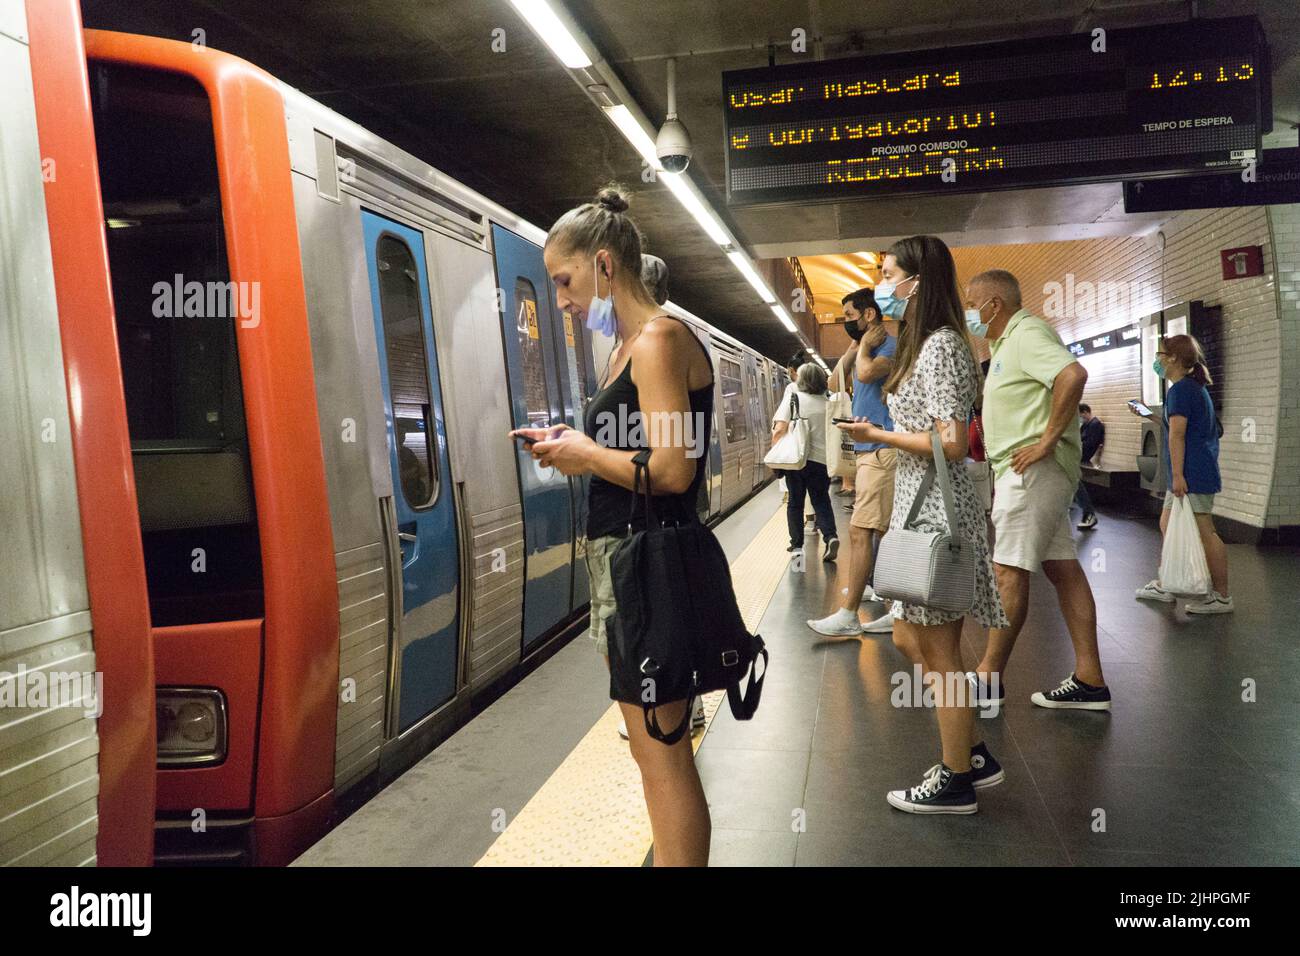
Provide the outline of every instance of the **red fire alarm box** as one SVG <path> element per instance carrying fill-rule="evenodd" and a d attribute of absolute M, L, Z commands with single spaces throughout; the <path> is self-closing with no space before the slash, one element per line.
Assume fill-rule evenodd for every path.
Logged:
<path fill-rule="evenodd" d="M 1222 275 L 1224 280 L 1229 280 L 1263 275 L 1262 246 L 1245 246 L 1221 251 Z"/>

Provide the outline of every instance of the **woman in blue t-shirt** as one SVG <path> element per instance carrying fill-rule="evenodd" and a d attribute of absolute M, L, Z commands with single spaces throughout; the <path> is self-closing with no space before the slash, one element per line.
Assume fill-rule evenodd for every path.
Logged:
<path fill-rule="evenodd" d="M 1186 496 L 1191 504 L 1198 526 L 1212 580 L 1212 590 L 1206 597 L 1187 606 L 1186 611 L 1195 614 L 1232 613 L 1234 604 L 1228 593 L 1228 575 L 1226 547 L 1214 528 L 1212 516 L 1214 496 L 1222 489 L 1218 464 L 1219 440 L 1218 423 L 1207 387 L 1212 382 L 1200 344 L 1191 335 L 1177 335 L 1163 339 L 1154 364 L 1155 372 L 1169 381 L 1164 405 L 1165 445 L 1164 462 L 1168 487 L 1160 523 L 1162 535 L 1166 532 L 1174 499 Z M 1174 602 L 1175 595 L 1161 587 L 1158 578 L 1137 591 L 1138 599 Z"/>

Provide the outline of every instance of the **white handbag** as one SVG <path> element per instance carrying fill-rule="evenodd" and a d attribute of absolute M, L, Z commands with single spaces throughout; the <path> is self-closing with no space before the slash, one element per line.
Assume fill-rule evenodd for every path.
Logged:
<path fill-rule="evenodd" d="M 931 431 L 933 459 L 917 492 L 903 527 L 889 530 L 879 542 L 872 587 L 880 597 L 951 612 L 964 613 L 974 605 L 976 572 L 974 546 L 961 535 L 950 480 L 949 469 L 937 431 Z M 948 533 L 911 530 L 932 487 L 937 473 L 948 523 Z"/>
<path fill-rule="evenodd" d="M 764 457 L 764 463 L 773 469 L 788 470 L 801 470 L 806 463 L 810 437 L 808 421 L 799 415 L 799 404 L 797 391 L 791 389 L 790 398 L 790 417 L 789 428 Z"/>
<path fill-rule="evenodd" d="M 842 372 L 837 371 L 839 388 L 831 394 L 827 400 L 826 415 L 826 433 L 827 469 L 829 476 L 846 478 L 854 475 L 856 468 L 856 457 L 853 437 L 833 423 L 834 418 L 852 418 L 851 397 L 843 389 Z"/>

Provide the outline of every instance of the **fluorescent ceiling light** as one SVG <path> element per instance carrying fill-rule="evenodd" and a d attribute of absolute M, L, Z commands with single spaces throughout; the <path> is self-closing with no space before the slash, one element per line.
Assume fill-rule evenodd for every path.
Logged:
<path fill-rule="evenodd" d="M 760 296 L 764 302 L 769 304 L 777 302 L 776 296 L 771 292 L 762 278 L 754 268 L 745 254 L 738 251 L 727 252 L 728 257 Z M 780 307 L 774 306 L 774 311 Z M 782 310 L 778 315 L 784 314 Z"/>
<path fill-rule="evenodd" d="M 646 162 L 656 169 L 660 169 L 654 141 L 635 119 L 626 105 L 621 104 L 613 107 L 604 109 L 605 113 Z"/>
<path fill-rule="evenodd" d="M 771 308 L 773 312 L 781 321 L 784 326 L 790 331 L 798 334 L 798 330 L 792 319 L 784 307 L 779 304 L 772 304 Z"/>
<path fill-rule="evenodd" d="M 660 178 L 673 193 L 679 202 L 695 219 L 712 241 L 722 246 L 729 245 L 732 240 L 714 213 L 699 198 L 691 189 L 689 183 L 679 174 L 664 173 Z M 651 143 L 651 154 L 655 152 Z"/>
<path fill-rule="evenodd" d="M 590 67 L 592 62 L 546 0 L 511 0 L 512 5 L 561 62 L 569 69 L 581 69 Z"/>

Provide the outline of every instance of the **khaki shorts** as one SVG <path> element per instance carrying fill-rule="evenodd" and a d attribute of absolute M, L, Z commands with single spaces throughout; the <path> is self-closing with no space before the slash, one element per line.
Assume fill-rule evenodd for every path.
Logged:
<path fill-rule="evenodd" d="M 608 656 L 607 632 L 610 620 L 615 612 L 616 606 L 612 583 L 610 559 L 614 550 L 621 543 L 622 537 L 604 536 L 586 542 L 586 564 L 588 573 L 590 594 L 590 635 L 599 653 Z"/>
<path fill-rule="evenodd" d="M 1049 457 L 1035 463 L 1019 476 L 1011 469 L 996 479 L 991 517 L 996 533 L 993 559 L 995 563 L 1037 572 L 1044 561 L 1077 560 L 1077 553 L 1070 526 L 1069 511 L 1077 487 L 1053 458 Z"/>
<path fill-rule="evenodd" d="M 1186 496 L 1191 505 L 1194 514 L 1212 514 L 1215 494 L 1211 493 L 1192 493 L 1188 492 Z M 1172 509 L 1174 501 L 1176 497 L 1172 491 L 1167 491 L 1162 507 L 1164 509 Z"/>
<path fill-rule="evenodd" d="M 896 450 L 891 447 L 856 454 L 855 499 L 850 525 L 854 527 L 884 532 L 889 529 L 894 500 Z"/>

